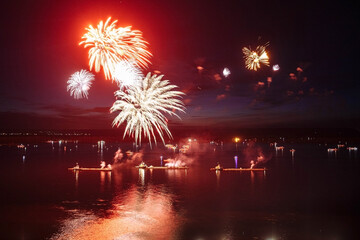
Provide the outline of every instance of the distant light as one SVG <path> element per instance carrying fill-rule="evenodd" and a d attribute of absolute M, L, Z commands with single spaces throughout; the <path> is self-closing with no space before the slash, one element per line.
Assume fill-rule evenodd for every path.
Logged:
<path fill-rule="evenodd" d="M 223 71 L 223 75 L 226 77 L 228 77 L 231 73 L 229 69 L 228 68 L 224 68 Z"/>
<path fill-rule="evenodd" d="M 272 69 L 274 70 L 272 71 L 278 71 L 280 68 L 278 64 L 274 65 L 273 65 Z"/>

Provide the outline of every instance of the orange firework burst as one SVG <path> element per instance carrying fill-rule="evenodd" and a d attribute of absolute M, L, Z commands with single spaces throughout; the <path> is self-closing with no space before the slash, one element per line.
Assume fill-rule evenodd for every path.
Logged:
<path fill-rule="evenodd" d="M 250 47 L 248 48 L 244 47 L 242 50 L 244 55 L 245 63 L 246 68 L 257 71 L 257 69 L 261 67 L 260 63 L 265 65 L 268 66 L 269 66 L 269 58 L 266 51 L 266 47 L 269 45 L 267 44 L 263 45 L 261 45 L 256 47 L 255 51 L 252 51 Z"/>
<path fill-rule="evenodd" d="M 140 67 L 146 68 L 150 62 L 149 58 L 153 55 L 147 50 L 148 43 L 143 39 L 141 31 L 135 30 L 131 30 L 131 26 L 116 28 L 117 20 L 111 22 L 110 16 L 105 23 L 101 20 L 96 29 L 90 25 L 87 29 L 86 27 L 87 33 L 82 37 L 83 41 L 78 44 L 80 45 L 84 44 L 85 49 L 89 47 L 89 59 L 90 71 L 94 67 L 96 72 L 99 72 L 101 67 L 103 68 L 106 79 L 114 79 L 113 74 L 115 67 L 122 60 L 133 61 Z"/>

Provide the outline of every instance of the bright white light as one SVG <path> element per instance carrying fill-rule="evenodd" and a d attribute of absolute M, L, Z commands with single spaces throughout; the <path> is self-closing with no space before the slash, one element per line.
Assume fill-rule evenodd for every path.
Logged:
<path fill-rule="evenodd" d="M 116 64 L 113 76 L 114 76 L 114 79 L 117 83 L 121 90 L 123 88 L 127 88 L 130 86 L 138 86 L 143 78 L 144 77 L 142 73 L 139 68 L 136 67 L 136 65 L 130 62 L 126 61 L 121 61 L 117 64 Z"/>
<path fill-rule="evenodd" d="M 274 65 L 273 65 L 272 69 L 274 70 L 272 71 L 278 71 L 280 68 L 278 64 Z"/>
<path fill-rule="evenodd" d="M 223 75 L 226 77 L 228 77 L 231 73 L 229 69 L 228 68 L 224 68 L 223 71 Z"/>

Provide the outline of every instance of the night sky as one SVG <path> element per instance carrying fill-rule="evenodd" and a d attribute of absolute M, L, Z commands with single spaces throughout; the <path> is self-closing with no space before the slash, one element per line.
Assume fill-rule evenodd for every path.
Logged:
<path fill-rule="evenodd" d="M 170 117 L 170 130 L 180 126 L 189 128 L 204 125 L 215 128 L 316 127 L 356 127 L 360 121 L 358 63 L 359 25 L 355 3 L 323 1 L 203 1 L 162 1 L 158 0 L 88 1 L 79 0 L 49 1 L 9 1 L 2 7 L 1 22 L 0 129 L 109 129 L 115 115 L 108 112 L 115 99 L 114 93 L 117 89 L 116 84 L 104 79 L 103 71 L 95 74 L 95 80 L 89 92 L 89 99 L 74 100 L 66 90 L 67 81 L 71 74 L 82 69 L 89 70 L 87 50 L 78 45 L 86 28 L 110 17 L 118 20 L 117 27 L 130 26 L 141 31 L 153 54 L 152 63 L 148 71 L 158 70 L 172 83 L 178 85 L 185 94 L 186 114 L 180 114 L 182 121 Z M 273 72 L 271 67 L 262 66 L 256 73 L 245 69 L 241 48 L 267 43 L 271 66 L 278 63 L 281 71 Z M 222 74 L 223 67 L 228 67 L 232 73 L 227 79 Z M 205 69 L 200 73 L 196 66 L 201 66 Z M 267 77 L 273 77 L 269 87 Z M 294 80 L 289 77 L 290 73 L 294 74 Z M 303 71 L 296 71 L 299 66 Z"/>

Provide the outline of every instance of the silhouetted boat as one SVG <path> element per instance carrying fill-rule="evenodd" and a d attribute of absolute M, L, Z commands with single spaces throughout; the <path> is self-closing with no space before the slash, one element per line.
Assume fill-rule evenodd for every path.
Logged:
<path fill-rule="evenodd" d="M 136 166 L 136 168 L 149 169 L 162 169 L 166 170 L 171 169 L 187 169 L 190 168 L 186 166 L 180 167 L 168 167 L 164 166 L 166 167 L 158 166 L 142 166 L 138 165 L 140 166 Z"/>
<path fill-rule="evenodd" d="M 108 168 L 84 168 L 80 167 L 82 168 L 68 168 L 68 170 L 79 171 L 112 171 L 112 169 Z"/>
<path fill-rule="evenodd" d="M 219 168 L 221 169 L 217 168 L 210 168 L 211 171 L 265 171 L 268 169 L 264 168 Z"/>

